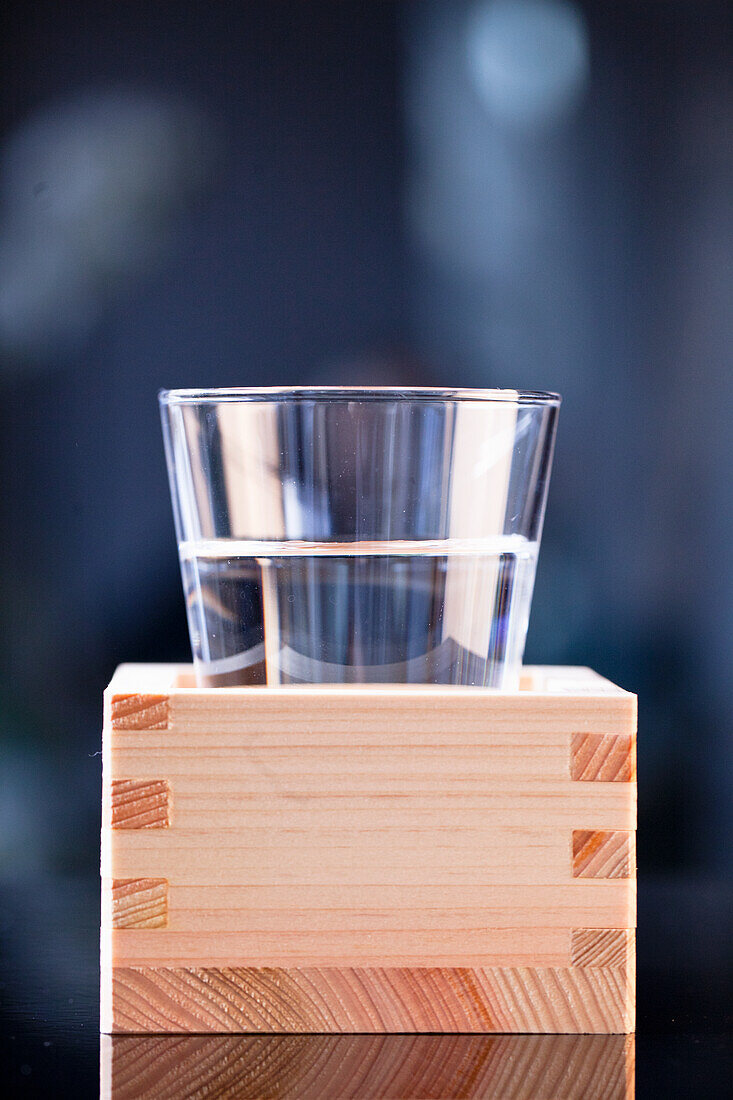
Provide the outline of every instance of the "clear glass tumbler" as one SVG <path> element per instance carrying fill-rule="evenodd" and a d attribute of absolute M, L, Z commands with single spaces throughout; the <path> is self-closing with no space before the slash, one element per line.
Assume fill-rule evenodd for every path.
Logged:
<path fill-rule="evenodd" d="M 183 581 L 197 681 L 206 685 L 403 683 L 470 685 L 511 690 L 518 686 L 546 498 L 560 398 L 555 394 L 496 390 L 296 388 L 161 391 L 160 402 Z"/>

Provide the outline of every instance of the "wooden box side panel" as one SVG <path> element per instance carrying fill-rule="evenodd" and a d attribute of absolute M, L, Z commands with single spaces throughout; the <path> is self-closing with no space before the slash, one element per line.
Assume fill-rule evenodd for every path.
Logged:
<path fill-rule="evenodd" d="M 203 690 L 174 687 L 179 674 L 168 669 L 169 692 L 156 691 L 164 675 L 134 682 L 128 671 L 107 693 L 104 743 L 103 880 L 103 1028 L 136 1031 L 144 1024 L 141 996 L 148 995 L 164 1005 L 147 1019 L 150 1030 L 259 1030 L 252 1006 L 266 974 L 297 999 L 303 976 L 316 983 L 332 1018 L 327 1030 L 625 1031 L 634 1025 L 630 929 L 635 925 L 635 699 L 611 685 L 599 687 L 592 672 L 573 695 L 571 670 L 540 670 L 544 694 L 530 691 L 512 696 L 453 690 Z M 425 1010 L 414 1003 L 429 974 L 435 975 L 437 998 L 459 985 L 462 1010 Z M 212 999 L 202 1018 L 172 1016 L 166 996 L 174 987 L 187 1004 L 202 986 Z M 363 982 L 381 1007 L 370 1021 L 358 1007 L 354 991 Z M 226 989 L 240 1009 L 231 1013 L 217 990 Z M 281 1013 L 277 1030 L 293 1030 L 295 1021 Z M 338 1016 L 336 990 L 352 1007 Z M 599 1009 L 582 1014 L 591 996 Z M 312 1016 L 307 1031 L 325 1026 Z"/>
<path fill-rule="evenodd" d="M 162 1032 L 371 1033 L 393 1032 L 498 1033 L 624 1033 L 634 1029 L 634 1014 L 625 967 L 423 968 L 338 968 L 114 968 L 111 1025 L 115 1032 L 153 1030 Z"/>

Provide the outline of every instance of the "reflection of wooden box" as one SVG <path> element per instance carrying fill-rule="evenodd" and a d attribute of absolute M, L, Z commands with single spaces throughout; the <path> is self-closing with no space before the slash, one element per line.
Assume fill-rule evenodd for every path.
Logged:
<path fill-rule="evenodd" d="M 469 688 L 369 687 L 195 688 L 187 666 L 123 666 L 115 675 L 105 699 L 102 858 L 102 1030 L 109 1032 L 627 1032 L 634 1028 L 635 830 L 636 812 L 635 742 L 636 698 L 586 669 L 527 669 L 520 692 L 506 694 Z"/>
<path fill-rule="evenodd" d="M 631 1035 L 199 1035 L 119 1035 L 102 1037 L 100 1100 L 183 1100 L 234 1097 L 238 1100 L 329 1100 L 398 1098 L 402 1100 L 485 1100 L 494 1096 L 506 1100 L 632 1100 L 634 1094 L 635 1038 Z"/>

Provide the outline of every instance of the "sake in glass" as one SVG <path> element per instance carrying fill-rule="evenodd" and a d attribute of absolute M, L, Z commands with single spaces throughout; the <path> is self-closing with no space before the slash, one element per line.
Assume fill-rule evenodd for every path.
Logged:
<path fill-rule="evenodd" d="M 160 404 L 193 657 L 198 683 L 210 686 L 312 684 L 452 684 L 516 690 L 525 643 L 560 400 L 556 394 L 497 390 L 452 390 L 373 388 L 163 390 Z"/>

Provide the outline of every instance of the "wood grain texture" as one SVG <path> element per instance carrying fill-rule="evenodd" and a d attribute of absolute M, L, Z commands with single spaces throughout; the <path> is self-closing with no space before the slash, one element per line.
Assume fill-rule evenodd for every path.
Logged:
<path fill-rule="evenodd" d="M 636 699 L 586 669 L 525 669 L 525 689 L 511 694 L 428 686 L 196 688 L 189 667 L 130 666 L 117 672 L 107 692 L 103 743 L 102 916 L 102 1030 L 263 1030 L 268 1021 L 280 1030 L 319 1030 L 622 1031 L 633 1026 L 633 936 L 622 960 L 618 936 L 635 925 L 636 781 L 623 781 L 618 744 L 635 732 Z"/>
<path fill-rule="evenodd" d="M 636 877 L 634 833 L 613 831 L 574 830 L 572 841 L 572 856 L 573 876 L 587 878 L 624 878 Z"/>
<path fill-rule="evenodd" d="M 619 736 L 594 733 L 573 733 L 571 745 L 571 778 L 575 781 L 613 782 L 628 783 L 636 779 L 636 738 L 631 734 Z"/>
<path fill-rule="evenodd" d="M 402 792 L 392 794 L 377 790 L 349 794 L 322 790 L 304 794 L 305 783 L 316 785 L 312 776 L 302 782 L 295 776 L 287 777 L 288 788 L 279 796 L 250 792 L 245 799 L 236 789 L 236 780 L 187 774 L 174 777 L 176 827 L 183 829 L 245 829 L 278 827 L 287 798 L 289 820 L 294 829 L 326 828 L 337 823 L 346 828 L 389 828 L 394 832 L 432 825 L 448 830 L 466 827 L 521 826 L 529 808 L 538 814 L 544 825 L 563 830 L 572 829 L 580 821 L 589 828 L 633 829 L 636 815 L 635 792 L 629 784 L 572 784 L 568 781 L 506 784 L 494 791 L 464 792 L 460 799 L 437 788 L 421 793 L 418 782 L 410 791 L 405 781 Z M 144 767 L 142 751 L 133 756 L 127 751 L 126 760 L 134 759 L 137 771 Z M 118 756 L 113 753 L 113 766 L 118 767 Z M 295 786 L 301 786 L 301 796 L 296 795 Z M 354 782 L 349 777 L 344 786 Z"/>
<path fill-rule="evenodd" d="M 488 928 L 477 922 L 473 927 L 458 914 L 443 917 L 443 929 L 426 914 L 413 921 L 408 912 L 401 913 L 393 928 L 371 928 L 363 917 L 359 922 L 363 927 L 350 928 L 348 916 L 338 911 L 326 913 L 325 927 L 319 929 L 311 914 L 305 914 L 298 928 L 298 913 L 290 914 L 289 928 L 273 931 L 263 922 L 256 923 L 249 912 L 238 917 L 226 931 L 178 930 L 181 916 L 169 907 L 168 928 L 148 933 L 135 929 L 113 931 L 110 939 L 116 966 L 190 967 L 333 967 L 345 964 L 362 967 L 461 966 L 480 967 L 503 966 L 563 966 L 568 964 L 570 935 L 567 928 Z"/>
<path fill-rule="evenodd" d="M 188 1100 L 192 1097 L 249 1100 L 277 1097 L 281 1100 L 378 1100 L 485 1100 L 489 1097 L 520 1100 L 634 1100 L 635 1037 L 622 1035 L 492 1036 L 460 1035 L 303 1035 L 267 1036 L 102 1036 L 100 1100 Z"/>
<path fill-rule="evenodd" d="M 109 886 L 111 897 L 111 926 L 116 929 L 155 929 L 167 927 L 167 880 L 162 878 L 136 878 L 134 879 L 114 879 Z"/>
<path fill-rule="evenodd" d="M 167 729 L 169 720 L 169 699 L 167 695 L 141 693 L 113 694 L 111 701 L 111 727 L 116 730 L 134 730 Z"/>
<path fill-rule="evenodd" d="M 629 1003 L 624 968 L 339 968 L 114 968 L 112 979 L 111 1031 L 120 1032 L 266 1032 L 329 1033 L 429 1032 L 620 1033 L 634 1029 L 633 1010 Z"/>
<path fill-rule="evenodd" d="M 252 884 L 227 887 L 170 884 L 170 902 L 180 926 L 219 928 L 226 914 L 251 913 L 251 927 L 260 919 L 275 931 L 290 928 L 289 915 L 296 911 L 302 924 L 308 914 L 317 914 L 318 927 L 335 926 L 352 915 L 352 927 L 366 930 L 365 920 L 373 921 L 372 928 L 398 927 L 408 913 L 416 931 L 423 927 L 452 927 L 451 914 L 456 914 L 461 921 L 478 919 L 488 927 L 630 927 L 636 925 L 634 883 L 610 880 L 593 882 L 573 880 L 566 872 L 561 883 L 551 885 L 474 883 L 452 890 L 431 884 L 407 885 L 382 885 L 377 896 L 371 885 L 359 883 L 349 887 L 336 883 L 260 886 Z M 600 917 L 598 921 L 588 919 L 590 914 Z"/>
<path fill-rule="evenodd" d="M 485 689 L 398 686 L 377 691 L 374 687 L 293 687 L 225 689 L 185 689 L 171 694 L 171 715 L 177 730 L 189 733 L 238 733 L 245 729 L 267 743 L 302 744 L 306 728 L 323 740 L 343 740 L 344 733 L 357 733 L 367 741 L 392 731 L 395 747 L 412 742 L 423 743 L 483 744 L 485 734 L 515 736 L 520 730 L 528 736 L 562 735 L 559 743 L 563 756 L 563 775 L 567 775 L 568 734 L 572 731 L 616 734 L 633 732 L 636 720 L 635 697 L 604 695 L 535 695 L 529 692 L 495 693 L 489 708 Z M 236 700 L 246 691 L 248 715 L 244 717 Z M 304 703 L 308 713 L 308 726 L 303 725 Z"/>
<path fill-rule="evenodd" d="M 111 781 L 110 797 L 111 813 L 111 828 L 116 829 L 148 829 L 167 828 L 170 824 L 170 786 L 167 780 L 141 780 L 121 779 Z"/>
<path fill-rule="evenodd" d="M 455 890 L 483 881 L 497 884 L 557 884 L 568 877 L 567 833 L 530 825 L 482 828 L 480 824 L 451 831 L 434 827 L 394 830 L 378 828 L 346 829 L 334 824 L 329 828 L 291 829 L 285 813 L 277 829 L 264 828 L 208 830 L 112 831 L 110 860 L 104 862 L 104 874 L 114 878 L 165 877 L 183 885 L 211 885 L 234 886 L 243 883 L 267 885 L 317 885 L 325 881 L 349 885 L 367 884 L 375 887 L 375 898 L 383 885 L 420 886 L 428 873 L 431 884 Z"/>
<path fill-rule="evenodd" d="M 633 948 L 634 930 L 629 928 L 613 929 L 583 928 L 585 929 L 573 929 L 571 941 L 571 965 L 581 967 L 626 966 Z"/>
<path fill-rule="evenodd" d="M 522 929 L 594 927 L 605 928 L 632 927 L 635 923 L 634 893 L 627 881 L 601 881 L 573 880 L 569 878 L 561 885 L 493 885 L 481 883 L 450 890 L 435 885 L 403 886 L 382 886 L 377 897 L 374 888 L 368 885 L 316 884 L 309 886 L 191 886 L 169 883 L 169 907 L 172 925 L 178 930 L 198 933 L 260 931 L 276 934 L 294 931 L 350 931 L 361 934 L 410 930 L 414 935 L 428 930 L 515 929 L 522 935 Z"/>

